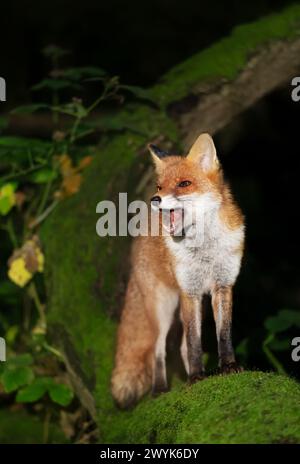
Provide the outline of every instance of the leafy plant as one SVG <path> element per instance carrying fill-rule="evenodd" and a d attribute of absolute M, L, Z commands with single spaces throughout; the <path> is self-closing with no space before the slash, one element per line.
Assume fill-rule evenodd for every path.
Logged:
<path fill-rule="evenodd" d="M 16 401 L 20 403 L 31 403 L 41 400 L 47 393 L 52 401 L 53 402 L 61 406 L 68 406 L 71 402 L 73 398 L 73 392 L 67 385 L 55 382 L 53 378 L 44 376 L 36 377 L 33 366 L 34 360 L 30 354 L 24 354 L 8 358 L 7 362 L 2 364 L 2 371 L 0 375 L 0 381 L 6 394 L 16 392 Z"/>
<path fill-rule="evenodd" d="M 68 406 L 71 402 L 73 398 L 73 393 L 71 389 L 66 385 L 57 383 L 50 377 L 41 377 L 34 380 L 23 388 L 19 390 L 16 397 L 16 401 L 22 403 L 30 403 L 35 402 L 39 400 L 44 397 L 44 395 L 48 394 L 51 400 L 61 406 Z"/>
<path fill-rule="evenodd" d="M 5 367 L 3 372 L 1 376 L 1 382 L 3 386 L 6 393 L 10 393 L 16 391 L 20 387 L 24 385 L 28 384 L 33 381 L 34 377 L 33 371 L 29 366 L 32 362 L 31 358 L 28 363 L 27 354 L 25 359 L 19 360 L 19 362 L 6 361 Z"/>
<path fill-rule="evenodd" d="M 45 397 L 62 406 L 68 405 L 74 397 L 69 387 L 54 380 L 51 376 L 38 374 L 36 368 L 39 356 L 52 355 L 63 363 L 63 358 L 58 350 L 47 343 L 46 299 L 43 280 L 44 263 L 45 259 L 38 234 L 39 226 L 65 198 L 77 193 L 81 187 L 82 173 L 92 161 L 92 150 L 88 145 L 84 145 L 85 137 L 96 130 L 95 124 L 90 123 L 90 116 L 98 106 L 111 99 L 122 100 L 121 85 L 118 78 L 109 76 L 103 69 L 96 67 L 60 68 L 60 61 L 68 52 L 55 46 L 50 46 L 42 51 L 51 64 L 50 74 L 31 89 L 36 95 L 43 94 L 44 101 L 18 107 L 12 112 L 19 115 L 39 112 L 48 113 L 52 116 L 53 126 L 52 139 L 44 140 L 8 135 L 4 135 L 8 122 L 7 118 L 0 118 L 0 232 L 1 236 L 0 297 L 3 310 L 0 314 L 0 329 L 6 340 L 10 354 L 7 362 L 0 365 L 0 382 L 5 392 L 16 396 L 16 401 L 24 403 L 43 401 Z M 80 97 L 74 96 L 74 92 L 83 92 L 85 86 L 95 82 L 99 91 L 99 96 L 92 101 L 85 101 Z M 61 123 L 61 116 L 68 118 Z M 15 354 L 21 348 L 22 354 Z"/>
<path fill-rule="evenodd" d="M 290 333 L 293 328 L 300 328 L 300 311 L 286 309 L 282 309 L 274 316 L 268 317 L 264 322 L 264 332 L 261 344 L 261 348 L 270 365 L 278 372 L 282 374 L 287 374 L 286 370 L 278 357 L 278 353 L 289 353 L 291 349 L 291 338 Z M 254 334 L 242 340 L 238 346 L 236 351 L 240 358 L 246 363 L 251 354 L 251 339 L 257 338 L 257 334 Z"/>
<path fill-rule="evenodd" d="M 286 336 L 280 339 L 277 335 L 286 333 L 287 330 L 293 327 L 297 327 L 300 328 L 300 312 L 294 310 L 284 309 L 279 311 L 277 315 L 266 319 L 264 325 L 267 331 L 267 334 L 263 342 L 263 350 L 271 365 L 280 373 L 286 374 L 286 371 L 283 366 L 274 354 L 274 352 L 280 352 L 289 350 L 291 347 L 291 339 Z"/>

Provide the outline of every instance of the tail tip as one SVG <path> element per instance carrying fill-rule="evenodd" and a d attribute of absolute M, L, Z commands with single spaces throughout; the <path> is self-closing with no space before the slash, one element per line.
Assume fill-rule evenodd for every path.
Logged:
<path fill-rule="evenodd" d="M 111 389 L 112 395 L 117 406 L 121 409 L 127 410 L 133 408 L 137 403 L 142 396 L 149 390 L 151 386 L 151 382 L 144 373 L 144 375 L 137 377 L 136 375 L 132 375 L 128 372 L 114 372 L 112 378 L 111 385 Z"/>

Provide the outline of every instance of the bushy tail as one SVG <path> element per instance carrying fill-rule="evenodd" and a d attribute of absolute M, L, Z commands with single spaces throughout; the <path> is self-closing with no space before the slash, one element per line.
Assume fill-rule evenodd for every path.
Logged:
<path fill-rule="evenodd" d="M 130 408 L 151 388 L 152 378 L 152 370 L 154 339 L 154 335 L 147 317 L 143 300 L 137 285 L 133 279 L 131 279 L 127 291 L 126 299 L 118 332 L 117 348 L 115 366 L 112 374 L 111 385 L 112 394 L 119 407 L 124 408 Z"/>

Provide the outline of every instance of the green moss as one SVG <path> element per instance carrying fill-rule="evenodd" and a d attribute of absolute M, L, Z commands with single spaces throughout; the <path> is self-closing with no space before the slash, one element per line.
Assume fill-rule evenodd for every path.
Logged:
<path fill-rule="evenodd" d="M 34 416 L 28 414 L 24 411 L 19 411 L 15 412 L 6 410 L 0 410 L 0 444 L 44 444 L 44 439 L 43 435 L 44 431 L 44 424 L 36 415 Z M 67 443 L 67 440 L 61 430 L 55 424 L 50 424 L 49 429 L 49 434 L 47 442 L 52 444 L 59 443 Z"/>
<path fill-rule="evenodd" d="M 48 283 L 49 307 L 48 320 L 50 328 L 63 328 L 79 357 L 81 367 L 95 389 L 95 397 L 99 402 L 98 406 L 103 408 L 107 398 L 109 404 L 108 384 L 109 374 L 111 370 L 114 347 L 115 324 L 108 316 L 112 308 L 117 290 L 120 261 L 127 250 L 122 239 L 111 237 L 99 238 L 96 233 L 96 223 L 99 216 L 96 213 L 96 206 L 99 201 L 114 198 L 113 185 L 118 185 L 120 191 L 126 191 L 127 174 L 135 157 L 137 149 L 142 141 L 141 136 L 125 134 L 114 137 L 111 143 L 105 148 L 97 150 L 94 161 L 86 172 L 80 193 L 63 202 L 49 218 L 42 231 L 42 239 L 45 246 L 46 262 L 46 278 Z M 101 291 L 101 299 L 97 295 Z"/>
<path fill-rule="evenodd" d="M 164 106 L 174 101 L 181 99 L 190 93 L 195 85 L 199 85 L 202 81 L 212 81 L 218 78 L 233 79 L 245 65 L 250 55 L 263 45 L 270 41 L 278 39 L 288 39 L 300 34 L 300 5 L 292 5 L 282 12 L 262 18 L 252 23 L 239 26 L 233 29 L 231 35 L 216 43 L 175 67 L 162 78 L 160 83 L 152 89 L 153 96 Z"/>
<path fill-rule="evenodd" d="M 105 441 L 109 443 L 240 443 L 300 443 L 300 409 L 299 405 L 300 385 L 293 380 L 276 374 L 257 372 L 246 372 L 223 377 L 217 376 L 209 378 L 192 386 L 183 386 L 175 389 L 170 392 L 155 399 L 145 399 L 133 412 L 124 412 L 108 420 L 105 424 Z"/>

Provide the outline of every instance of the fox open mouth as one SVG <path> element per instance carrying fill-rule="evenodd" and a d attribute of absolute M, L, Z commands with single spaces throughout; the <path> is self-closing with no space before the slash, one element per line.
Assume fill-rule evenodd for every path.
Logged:
<path fill-rule="evenodd" d="M 174 209 L 166 210 L 162 209 L 162 221 L 164 229 L 171 235 L 179 234 L 182 232 L 184 223 L 184 210 L 181 208 L 178 208 Z"/>

